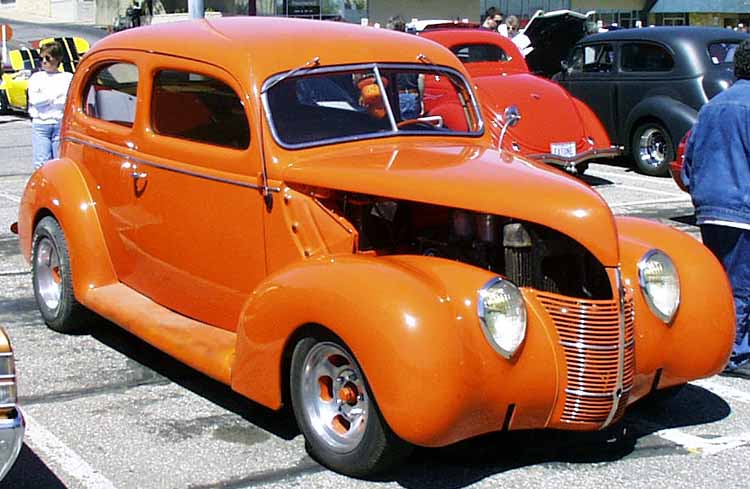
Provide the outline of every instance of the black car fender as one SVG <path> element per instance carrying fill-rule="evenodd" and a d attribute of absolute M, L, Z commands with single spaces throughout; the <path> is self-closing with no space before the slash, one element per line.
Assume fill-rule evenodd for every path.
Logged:
<path fill-rule="evenodd" d="M 628 137 L 624 140 L 626 151 L 630 151 L 630 145 L 634 131 L 644 122 L 650 120 L 660 122 L 669 133 L 676 153 L 678 143 L 684 135 L 694 124 L 697 120 L 698 111 L 674 98 L 663 95 L 657 95 L 646 98 L 637 104 L 631 111 L 626 120 L 625 127 Z"/>

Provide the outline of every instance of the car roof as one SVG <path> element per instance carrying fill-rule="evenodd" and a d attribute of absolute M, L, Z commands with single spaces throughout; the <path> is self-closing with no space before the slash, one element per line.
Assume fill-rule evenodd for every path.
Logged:
<path fill-rule="evenodd" d="M 647 40 L 662 42 L 669 45 L 674 45 L 687 42 L 706 43 L 719 40 L 741 41 L 750 37 L 748 34 L 736 32 L 732 30 L 715 27 L 685 26 L 661 26 L 657 27 L 626 29 L 620 29 L 612 31 L 593 34 L 581 39 L 579 43 L 585 43 L 605 41 L 634 40 Z"/>
<path fill-rule="evenodd" d="M 426 59 L 434 64 L 449 66 L 467 74 L 462 65 L 446 47 L 411 34 L 338 22 L 270 17 L 248 17 L 239 16 L 216 19 L 204 19 L 155 25 L 126 30 L 106 37 L 95 44 L 89 54 L 106 50 L 119 49 L 137 50 L 205 61 L 223 68 L 241 78 L 247 73 L 258 83 L 277 73 L 300 67 L 319 56 L 319 66 L 328 66 L 377 62 L 384 63 L 393 62 L 423 64 Z"/>

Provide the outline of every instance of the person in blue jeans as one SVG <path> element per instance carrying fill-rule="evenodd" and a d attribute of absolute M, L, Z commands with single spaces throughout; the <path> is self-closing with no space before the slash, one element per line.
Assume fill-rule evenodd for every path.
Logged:
<path fill-rule="evenodd" d="M 68 89 L 72 78 L 72 73 L 59 71 L 59 67 L 63 57 L 63 48 L 57 41 L 44 44 L 40 49 L 40 55 L 42 69 L 31 76 L 29 80 L 28 93 L 29 113 L 32 119 L 32 151 L 34 168 L 38 170 L 46 161 L 59 156 L 60 130 Z"/>
<path fill-rule="evenodd" d="M 730 280 L 733 292 L 736 316 L 736 334 L 734 347 L 728 364 L 722 374 L 750 379 L 750 139 L 750 40 L 745 40 L 735 49 L 734 68 L 737 81 L 729 88 L 709 101 L 699 112 L 698 119 L 687 142 L 681 177 L 691 195 L 704 244 L 710 249 L 721 262 Z"/>

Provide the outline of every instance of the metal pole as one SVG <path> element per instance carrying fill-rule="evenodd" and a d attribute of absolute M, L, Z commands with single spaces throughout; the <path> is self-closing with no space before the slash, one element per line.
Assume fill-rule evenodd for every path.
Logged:
<path fill-rule="evenodd" d="M 2 26 L 2 51 L 1 55 L 2 59 L 1 62 L 3 66 L 2 67 L 6 64 L 8 60 L 7 42 L 7 38 L 6 27 L 4 23 Z"/>
<path fill-rule="evenodd" d="M 188 0 L 188 8 L 189 18 L 194 19 L 200 19 L 204 18 L 204 0 Z"/>

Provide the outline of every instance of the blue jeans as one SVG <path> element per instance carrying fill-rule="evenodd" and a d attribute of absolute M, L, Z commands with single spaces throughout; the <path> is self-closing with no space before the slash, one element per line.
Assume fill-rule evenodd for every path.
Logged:
<path fill-rule="evenodd" d="M 729 278 L 732 287 L 736 314 L 736 334 L 735 343 L 728 367 L 731 369 L 750 361 L 750 340 L 749 336 L 750 316 L 750 230 L 746 230 L 725 226 L 705 224 L 700 226 L 703 242 L 716 256 L 721 262 Z"/>
<path fill-rule="evenodd" d="M 45 163 L 50 160 L 59 156 L 60 130 L 60 122 L 52 124 L 48 124 L 32 122 L 32 149 L 34 169 L 38 169 Z"/>

